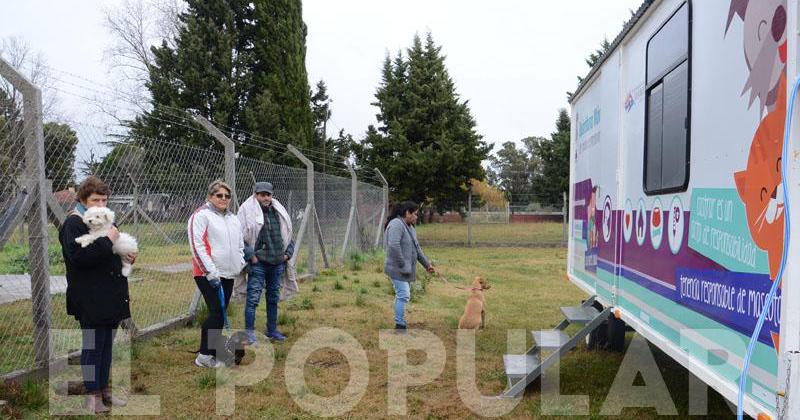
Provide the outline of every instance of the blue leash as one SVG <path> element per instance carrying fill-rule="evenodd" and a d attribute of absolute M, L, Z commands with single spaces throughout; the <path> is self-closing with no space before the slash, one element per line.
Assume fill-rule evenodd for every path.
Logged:
<path fill-rule="evenodd" d="M 743 403 L 748 375 L 749 367 L 753 351 L 767 314 L 773 302 L 775 294 L 783 276 L 788 252 L 790 237 L 790 203 L 788 195 L 788 183 L 786 178 L 790 141 L 790 137 L 794 105 L 797 93 L 800 86 L 800 76 L 794 84 L 788 106 L 787 111 L 783 143 L 781 166 L 782 170 L 781 180 L 783 187 L 784 211 L 785 216 L 784 237 L 784 244 L 780 268 L 757 322 L 755 329 L 750 339 L 744 361 L 742 373 L 739 380 L 739 388 L 737 404 L 737 419 L 743 420 Z"/>
<path fill-rule="evenodd" d="M 224 323 L 224 327 L 226 330 L 230 330 L 230 326 L 228 320 L 226 312 L 225 301 L 225 296 L 224 291 L 222 285 L 219 285 L 221 286 L 217 288 L 220 301 L 221 309 Z"/>

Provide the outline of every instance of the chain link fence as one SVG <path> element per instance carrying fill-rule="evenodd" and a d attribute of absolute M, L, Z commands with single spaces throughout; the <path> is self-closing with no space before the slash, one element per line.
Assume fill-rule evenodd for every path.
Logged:
<path fill-rule="evenodd" d="M 567 236 L 568 214 L 563 202 L 554 203 L 544 199 L 533 199 L 526 205 L 492 204 L 481 201 L 479 197 L 472 196 L 466 199 L 460 212 L 453 211 L 442 214 L 425 215 L 424 219 L 425 223 L 417 227 L 419 240 L 422 245 L 431 246 L 490 246 L 507 247 L 562 247 L 567 245 Z"/>
<path fill-rule="evenodd" d="M 341 264 L 350 253 L 371 251 L 377 244 L 379 219 L 385 208 L 386 187 L 329 174 L 317 173 L 302 167 L 289 167 L 235 155 L 234 148 L 219 151 L 217 133 L 187 117 L 177 122 L 191 130 L 207 134 L 207 147 L 189 146 L 178 142 L 131 136 L 127 128 L 115 123 L 90 123 L 79 118 L 43 123 L 41 119 L 41 104 L 29 99 L 28 92 L 16 85 L 17 73 L 0 59 L 0 171 L 0 357 L 0 376 L 10 377 L 45 366 L 49 361 L 77 351 L 75 344 L 54 342 L 49 329 L 79 329 L 77 322 L 66 314 L 65 301 L 66 282 L 64 264 L 57 229 L 77 204 L 75 188 L 87 175 L 95 175 L 108 184 L 112 191 L 108 205 L 115 213 L 119 229 L 137 237 L 140 252 L 129 280 L 132 317 L 125 325 L 131 337 L 190 319 L 196 307 L 196 288 L 191 277 L 191 255 L 185 226 L 192 212 L 205 202 L 207 184 L 215 179 L 235 177 L 235 189 L 239 204 L 252 194 L 254 181 L 270 181 L 275 186 L 275 197 L 283 203 L 293 219 L 295 241 L 300 241 L 295 262 L 299 273 L 311 274 L 323 267 Z"/>

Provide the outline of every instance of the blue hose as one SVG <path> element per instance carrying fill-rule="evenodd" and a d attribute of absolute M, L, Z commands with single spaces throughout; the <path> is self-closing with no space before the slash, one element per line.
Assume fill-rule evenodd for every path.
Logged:
<path fill-rule="evenodd" d="M 767 314 L 771 306 L 784 272 L 788 252 L 790 237 L 790 203 L 788 195 L 788 188 L 789 184 L 786 179 L 788 158 L 790 145 L 790 137 L 794 104 L 800 83 L 800 76 L 794 83 L 789 101 L 786 118 L 781 162 L 782 166 L 782 178 L 785 222 L 784 231 L 784 242 L 780 267 L 758 320 L 754 331 L 750 339 L 744 361 L 742 373 L 739 382 L 739 388 L 737 404 L 737 419 L 743 420 L 743 403 L 748 375 L 749 367 L 753 351 Z"/>

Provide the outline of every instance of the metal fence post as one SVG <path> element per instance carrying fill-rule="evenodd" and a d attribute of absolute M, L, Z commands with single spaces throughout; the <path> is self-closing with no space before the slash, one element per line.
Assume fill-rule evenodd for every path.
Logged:
<path fill-rule="evenodd" d="M 468 246 L 472 247 L 472 195 L 473 191 L 471 183 L 468 188 L 468 214 L 467 218 L 468 236 Z"/>
<path fill-rule="evenodd" d="M 562 244 L 566 244 L 568 239 L 568 220 L 567 197 L 567 193 L 563 191 L 562 196 Z"/>
<path fill-rule="evenodd" d="M 25 174 L 33 202 L 27 218 L 29 226 L 29 264 L 31 279 L 33 339 L 36 365 L 41 367 L 46 366 L 50 356 L 50 334 L 51 312 L 48 243 L 47 194 L 51 192 L 46 190 L 45 173 L 43 122 L 41 91 L 0 57 L 0 75 L 11 83 L 13 87 L 22 93 L 24 113 L 25 159 Z"/>
<path fill-rule="evenodd" d="M 383 186 L 382 203 L 382 207 L 380 216 L 378 220 L 378 226 L 374 246 L 377 247 L 379 246 L 381 237 L 383 233 L 382 225 L 386 216 L 387 209 L 388 205 L 388 183 L 383 175 L 379 169 L 375 168 L 375 171 L 381 182 Z"/>
<path fill-rule="evenodd" d="M 232 209 L 235 213 L 238 209 L 238 200 L 236 192 L 236 176 L 235 161 L 236 159 L 235 144 L 231 139 L 226 136 L 215 126 L 205 118 L 199 115 L 193 115 L 194 119 L 213 137 L 224 146 L 225 162 L 225 180 L 232 189 L 231 193 L 232 197 L 231 201 Z"/>
<path fill-rule="evenodd" d="M 134 230 L 135 236 L 139 237 L 139 219 L 138 215 L 139 197 L 139 190 L 138 183 L 135 181 L 130 173 L 127 174 L 131 180 L 133 184 L 134 189 L 133 190 L 133 200 L 132 207 L 134 226 Z"/>
<path fill-rule="evenodd" d="M 345 237 L 340 256 L 340 261 L 344 264 L 347 248 L 350 241 L 353 240 L 355 244 L 358 242 L 357 235 L 351 235 L 353 228 L 357 231 L 358 230 L 357 211 L 357 176 L 353 166 L 348 162 L 344 162 L 351 176 L 351 207 Z"/>
<path fill-rule="evenodd" d="M 304 234 L 308 234 L 309 249 L 308 262 L 308 272 L 314 275 L 317 271 L 316 266 L 316 245 L 314 231 L 317 225 L 315 221 L 316 212 L 315 207 L 314 176 L 314 164 L 308 159 L 293 145 L 289 144 L 287 148 L 292 153 L 302 162 L 306 165 L 307 171 L 307 202 L 304 215 L 295 245 L 295 252 L 292 258 L 292 264 L 295 264 L 297 258 Z"/>

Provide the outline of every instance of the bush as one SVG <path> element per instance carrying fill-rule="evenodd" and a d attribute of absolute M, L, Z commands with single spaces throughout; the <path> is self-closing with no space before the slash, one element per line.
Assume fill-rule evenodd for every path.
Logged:
<path fill-rule="evenodd" d="M 418 277 L 417 281 L 411 284 L 412 291 L 411 296 L 411 302 L 419 302 L 426 293 L 428 284 L 430 283 L 430 277 L 426 275 L 427 276 Z"/>
<path fill-rule="evenodd" d="M 308 297 L 305 297 L 299 305 L 300 309 L 307 310 L 313 309 L 314 307 L 313 301 Z"/>
<path fill-rule="evenodd" d="M 363 269 L 364 263 L 367 259 L 366 255 L 357 252 L 350 255 L 348 262 L 348 268 L 352 271 L 359 271 Z"/>
<path fill-rule="evenodd" d="M 297 318 L 288 314 L 288 313 L 284 311 L 279 313 L 277 323 L 278 325 L 282 325 L 291 326 L 295 325 Z"/>
<path fill-rule="evenodd" d="M 355 302 L 356 306 L 362 307 L 366 306 L 366 299 L 365 299 L 363 294 L 358 294 L 357 296 L 356 294 Z"/>

